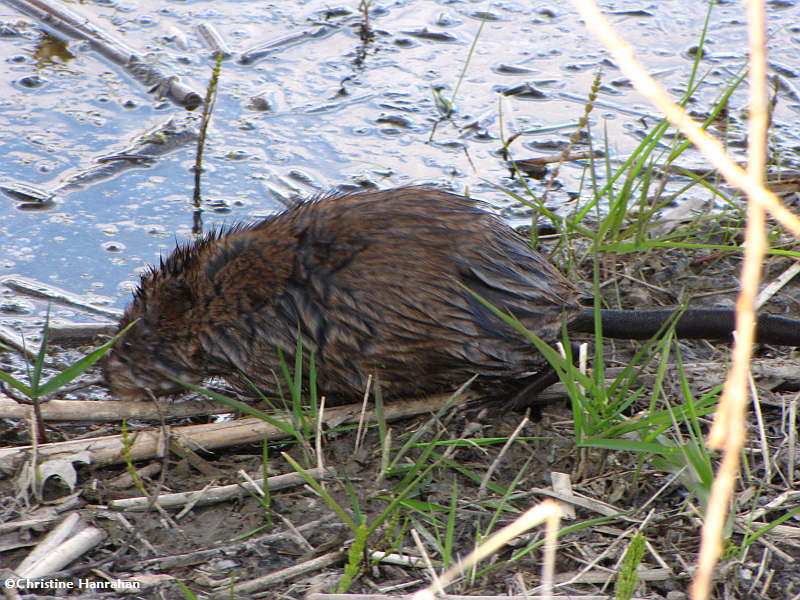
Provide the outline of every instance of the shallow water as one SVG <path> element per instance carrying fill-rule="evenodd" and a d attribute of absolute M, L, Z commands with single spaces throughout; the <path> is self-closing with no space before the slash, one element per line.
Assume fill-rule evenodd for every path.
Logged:
<path fill-rule="evenodd" d="M 583 26 L 569 3 L 425 1 L 376 2 L 370 20 L 375 40 L 361 41 L 356 3 L 211 1 L 159 2 L 108 0 L 68 5 L 204 95 L 214 60 L 195 27 L 202 23 L 214 25 L 235 54 L 224 62 L 204 159 L 202 230 L 272 214 L 284 208 L 279 198 L 305 197 L 344 185 L 388 187 L 413 183 L 437 183 L 485 199 L 515 225 L 530 219 L 496 184 L 520 191 L 501 158 L 500 114 L 505 137 L 523 131 L 510 148 L 516 159 L 553 154 L 575 128 L 596 72 L 603 71 L 602 88 L 590 121 L 594 139 L 602 148 L 604 135 L 613 160 L 624 158 L 658 122 L 656 113 L 631 87 Z M 4 5 L 0 6 L 0 22 L 6 25 L 0 43 L 5 69 L 0 70 L 0 183 L 25 184 L 52 191 L 93 166 L 97 158 L 117 154 L 147 132 L 174 118 L 179 124 L 200 116 L 157 96 L 81 40 L 60 44 L 45 35 L 38 22 Z M 125 306 L 140 271 L 192 235 L 196 217 L 192 203 L 195 147 L 189 144 L 109 178 L 60 192 L 51 207 L 31 211 L 10 197 L 0 197 L 0 275 L 21 274 L 118 307 Z M 661 83 L 676 97 L 686 90 L 707 6 L 694 0 L 667 2 L 605 2 L 605 11 Z M 774 114 L 772 146 L 788 169 L 800 163 L 800 137 L 796 123 L 800 106 L 800 9 L 796 2 L 770 2 L 771 64 L 781 83 Z M 744 66 L 747 39 L 743 4 L 730 2 L 714 7 L 708 31 L 707 53 L 699 70 L 704 79 L 689 108 L 703 114 Z M 40 322 L 44 305 L 5 290 L 0 297 L 0 322 L 16 326 Z M 564 165 L 547 203 L 566 211 L 579 193 L 585 163 Z M 443 121 L 434 101 L 434 88 L 450 99 L 475 37 L 477 45 L 455 99 L 453 118 Z M 732 95 L 730 140 L 744 139 L 746 89 Z M 241 53 L 259 43 L 284 40 L 262 58 L 242 65 Z M 54 316 L 84 320 L 74 309 L 54 308 Z M 681 163 L 690 167 L 705 164 L 691 153 Z M 544 183 L 529 179 L 530 188 L 541 194 Z M 524 94 L 502 94 L 528 84 Z"/>

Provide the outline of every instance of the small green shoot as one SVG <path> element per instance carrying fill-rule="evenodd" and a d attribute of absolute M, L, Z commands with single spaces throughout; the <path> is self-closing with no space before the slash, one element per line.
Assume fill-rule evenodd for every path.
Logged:
<path fill-rule="evenodd" d="M 455 107 L 456 98 L 461 85 L 465 76 L 475 50 L 479 38 L 486 22 L 486 19 L 481 19 L 480 25 L 474 37 L 468 53 L 467 58 L 461 71 L 453 93 L 448 104 L 451 110 L 454 105 Z M 444 116 L 449 116 L 449 112 L 448 114 Z"/>
<path fill-rule="evenodd" d="M 182 580 L 176 578 L 176 580 L 186 598 L 189 600 L 197 600 L 197 596 L 193 594 L 193 592 L 186 586 Z"/>
<path fill-rule="evenodd" d="M 453 546 L 455 526 L 455 522 L 458 494 L 458 489 L 457 480 L 454 477 L 451 498 L 450 511 L 449 509 L 445 535 L 445 541 L 442 554 L 443 566 L 446 570 L 451 565 L 453 556 Z"/>
<path fill-rule="evenodd" d="M 127 472 L 133 481 L 135 486 L 144 497 L 151 498 L 140 478 L 134 465 L 131 453 L 131 449 L 136 439 L 137 434 L 134 434 L 133 437 L 129 436 L 127 425 L 127 421 L 123 418 L 121 426 L 122 450 Z"/>
<path fill-rule="evenodd" d="M 629 600 L 632 598 L 635 586 L 638 580 L 638 567 L 644 555 L 645 549 L 645 538 L 640 531 L 633 536 L 621 562 L 618 576 L 615 587 L 615 600 Z"/>
<path fill-rule="evenodd" d="M 221 67 L 223 56 L 223 52 L 217 53 L 216 60 L 209 83 L 203 105 L 194 169 L 195 183 L 193 199 L 195 208 L 199 209 L 202 201 L 201 190 L 201 178 L 203 170 L 202 163 L 204 149 L 207 135 L 207 131 L 216 97 L 216 93 Z"/>
<path fill-rule="evenodd" d="M 436 88 L 432 88 L 434 104 L 440 115 L 445 119 L 449 118 L 455 110 L 455 104 L 457 95 L 470 63 L 479 38 L 485 24 L 486 20 L 482 19 L 480 25 L 472 42 L 452 95 L 449 99 L 445 98 L 441 90 Z"/>
<path fill-rule="evenodd" d="M 392 520 L 399 507 L 420 484 L 438 463 L 425 465 L 435 446 L 431 445 L 415 463 L 415 467 L 411 469 L 394 489 L 393 498 L 387 498 L 389 504 L 375 519 L 371 525 L 367 525 L 365 516 L 358 504 L 358 498 L 349 482 L 345 480 L 345 487 L 351 500 L 351 508 L 354 518 L 340 505 L 322 485 L 313 478 L 290 456 L 284 452 L 283 456 L 292 466 L 334 511 L 353 533 L 354 540 L 349 550 L 344 573 L 337 587 L 338 593 L 345 593 L 360 570 L 368 538 L 383 524 Z"/>

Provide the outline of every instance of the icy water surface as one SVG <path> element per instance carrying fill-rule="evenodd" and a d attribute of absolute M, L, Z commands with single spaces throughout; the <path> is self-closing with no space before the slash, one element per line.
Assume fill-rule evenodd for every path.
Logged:
<path fill-rule="evenodd" d="M 625 157 L 657 123 L 656 113 L 639 97 L 585 28 L 569 3 L 517 1 L 489 2 L 403 0 L 371 3 L 372 41 L 362 41 L 358 2 L 152 1 L 110 0 L 65 4 L 132 48 L 144 60 L 204 95 L 214 60 L 197 26 L 213 25 L 233 52 L 222 64 L 219 91 L 205 151 L 201 214 L 192 205 L 195 147 L 192 137 L 199 115 L 150 90 L 86 43 L 42 27 L 38 20 L 0 4 L 0 53 L 5 67 L 0 72 L 0 184 L 29 185 L 57 195 L 39 208 L 19 198 L 0 196 L 0 275 L 21 274 L 122 308 L 139 273 L 197 230 L 261 217 L 282 210 L 284 201 L 337 188 L 435 183 L 485 199 L 514 224 L 530 218 L 494 185 L 520 190 L 501 157 L 501 114 L 505 137 L 523 131 L 510 147 L 516 159 L 555 154 L 575 128 L 594 77 L 602 70 L 602 88 L 590 123 L 597 143 L 606 135 L 613 160 Z M 661 83 L 677 98 L 686 88 L 708 5 L 694 0 L 664 2 L 604 2 L 603 9 Z M 772 145 L 786 167 L 797 168 L 799 160 L 800 12 L 796 2 L 769 3 L 771 64 L 778 86 Z M 727 2 L 714 7 L 707 34 L 707 52 L 698 75 L 705 78 L 689 107 L 702 115 L 745 66 L 747 41 L 743 3 Z M 5 290 L 0 298 L 0 322 L 13 325 L 40 321 L 43 305 Z M 584 163 L 565 165 L 548 200 L 555 210 L 566 210 L 578 192 Z M 156 150 L 152 159 L 127 163 L 127 169 L 105 179 L 103 169 L 138 140 Z M 734 149 L 742 147 L 746 90 L 743 86 L 729 101 L 733 125 L 727 133 Z M 450 100 L 476 35 L 477 45 L 455 99 L 453 118 L 443 121 L 433 91 Z M 243 63 L 243 52 L 267 43 L 263 54 Z M 84 318 L 69 308 L 53 308 L 56 317 Z M 82 186 L 64 187 L 76 174 L 86 178 Z M 703 165 L 699 157 L 689 155 L 683 166 Z M 542 191 L 543 182 L 528 180 L 533 191 Z M 167 135 L 153 132 L 171 121 Z"/>

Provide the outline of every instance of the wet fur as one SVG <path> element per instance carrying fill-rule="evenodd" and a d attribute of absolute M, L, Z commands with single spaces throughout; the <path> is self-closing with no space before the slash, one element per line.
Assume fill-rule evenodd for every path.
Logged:
<path fill-rule="evenodd" d="M 278 348 L 292 365 L 299 329 L 305 355 L 314 351 L 319 390 L 335 403 L 361 397 L 369 374 L 379 377 L 387 398 L 408 397 L 454 388 L 476 373 L 506 384 L 543 368 L 545 360 L 467 290 L 471 290 L 514 315 L 548 342 L 556 339 L 562 318 L 577 311 L 575 287 L 506 225 L 465 198 L 432 188 L 412 187 L 376 192 L 329 196 L 315 200 L 258 223 L 214 232 L 194 244 L 179 247 L 157 268 L 145 275 L 120 326 L 139 320 L 110 353 L 105 373 L 114 394 L 120 397 L 142 397 L 146 388 L 158 396 L 181 391 L 169 377 L 198 382 L 210 376 L 222 376 L 241 391 L 252 392 L 239 375 L 240 371 L 267 394 L 275 394 L 281 371 Z"/>

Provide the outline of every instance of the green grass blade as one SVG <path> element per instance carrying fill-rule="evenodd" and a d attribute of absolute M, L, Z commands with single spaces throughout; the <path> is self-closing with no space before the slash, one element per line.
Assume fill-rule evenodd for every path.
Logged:
<path fill-rule="evenodd" d="M 349 478 L 345 472 L 344 479 L 345 488 L 350 499 L 355 522 L 361 526 L 365 523 L 365 518 L 360 508 L 358 497 Z"/>
<path fill-rule="evenodd" d="M 32 395 L 32 391 L 30 387 L 23 383 L 19 380 L 8 374 L 0 370 L 0 379 L 6 383 L 19 391 L 30 398 Z"/>
<path fill-rule="evenodd" d="M 292 425 L 277 419 L 241 401 L 230 398 L 218 393 L 178 379 L 172 379 L 191 390 L 228 406 L 250 416 L 260 419 L 277 428 L 289 435 L 299 440 L 301 436 Z"/>
<path fill-rule="evenodd" d="M 448 104 L 451 112 L 455 103 L 457 95 L 475 50 L 479 38 L 486 22 L 486 19 L 481 19 L 481 22 L 472 42 L 472 43 L 468 52 L 467 58 L 461 71 L 451 98 Z"/>
<path fill-rule="evenodd" d="M 53 392 L 67 384 L 86 371 L 108 352 L 116 341 L 136 322 L 134 321 L 128 325 L 107 342 L 90 353 L 84 356 L 50 379 L 42 386 L 38 388 L 37 396 L 43 396 Z"/>
<path fill-rule="evenodd" d="M 45 360 L 49 336 L 50 305 L 48 305 L 45 323 L 42 334 L 42 339 L 38 353 L 34 363 L 34 367 L 33 371 L 30 375 L 30 381 L 31 397 L 39 397 L 45 393 L 40 390 L 39 384 L 41 380 L 41 375 Z"/>
<path fill-rule="evenodd" d="M 456 513 L 458 496 L 458 490 L 457 479 L 454 477 L 451 498 L 450 508 L 448 512 L 448 516 L 445 534 L 445 541 L 443 555 L 444 568 L 448 568 L 451 562 L 453 549 Z"/>
<path fill-rule="evenodd" d="M 313 478 L 290 456 L 283 451 L 281 454 L 291 465 L 323 499 L 339 516 L 343 523 L 356 535 L 358 526 L 325 489 Z"/>

